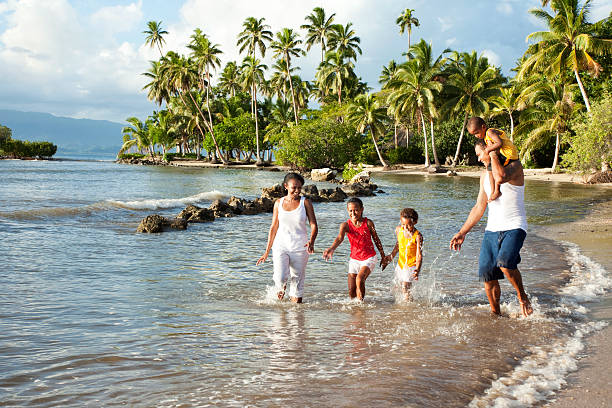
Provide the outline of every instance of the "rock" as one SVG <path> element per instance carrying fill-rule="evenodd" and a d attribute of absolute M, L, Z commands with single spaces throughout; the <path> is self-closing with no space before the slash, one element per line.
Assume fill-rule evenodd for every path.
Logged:
<path fill-rule="evenodd" d="M 338 202 L 344 201 L 347 197 L 347 194 L 339 187 L 334 188 L 336 189 L 324 189 L 320 190 L 319 194 L 321 198 L 325 201 Z"/>
<path fill-rule="evenodd" d="M 268 188 L 262 188 L 262 193 L 261 197 L 264 198 L 273 199 L 271 200 L 285 196 L 287 192 L 283 185 L 281 184 L 277 184 L 272 187 Z"/>
<path fill-rule="evenodd" d="M 157 214 L 153 214 L 146 217 L 142 220 L 137 228 L 137 232 L 142 233 L 159 233 L 163 231 L 163 226 L 165 218 Z"/>
<path fill-rule="evenodd" d="M 440 167 L 436 167 L 435 165 L 432 165 L 427 168 L 427 172 L 431 174 L 439 173 L 443 171 Z"/>
<path fill-rule="evenodd" d="M 380 189 L 375 192 L 378 194 L 386 194 L 384 193 L 386 192 L 381 189 Z"/>
<path fill-rule="evenodd" d="M 370 178 L 371 172 L 367 170 L 364 170 L 352 177 L 350 181 L 349 180 L 349 184 L 356 183 L 370 183 Z"/>
<path fill-rule="evenodd" d="M 215 217 L 214 212 L 206 208 L 201 208 L 194 205 L 190 205 L 180 212 L 176 218 L 184 220 L 187 222 L 194 222 L 198 223 L 203 222 L 209 222 L 214 221 Z"/>
<path fill-rule="evenodd" d="M 261 197 L 254 200 L 253 204 L 260 209 L 260 212 L 273 212 L 274 204 L 274 200 L 265 197 Z"/>
<path fill-rule="evenodd" d="M 342 186 L 342 190 L 346 195 L 351 196 L 373 196 L 373 191 L 377 188 L 375 184 L 356 183 L 352 183 L 354 184 L 349 184 L 343 187 Z"/>
<path fill-rule="evenodd" d="M 305 185 L 302 189 L 302 193 L 306 196 L 315 196 L 319 195 L 318 189 L 316 185 L 312 184 L 308 185 Z"/>
<path fill-rule="evenodd" d="M 233 196 L 228 200 L 228 205 L 233 208 L 232 209 L 233 213 L 238 214 L 242 214 L 244 210 L 244 206 L 246 202 L 246 201 L 237 197 Z"/>
<path fill-rule="evenodd" d="M 223 213 L 232 212 L 232 206 L 231 206 L 227 203 L 217 199 L 213 201 L 211 205 L 209 206 L 209 210 L 216 212 L 221 212 Z"/>
<path fill-rule="evenodd" d="M 446 172 L 447 176 L 455 176 L 457 175 L 456 171 L 452 170 L 449 170 Z"/>
<path fill-rule="evenodd" d="M 586 183 L 590 184 L 603 183 L 608 183 L 612 182 L 612 171 L 608 170 L 606 171 L 599 171 L 595 173 L 588 176 Z"/>
<path fill-rule="evenodd" d="M 332 180 L 336 177 L 337 173 L 336 171 L 329 168 L 323 168 L 321 169 L 314 169 L 311 171 L 310 178 L 314 181 L 327 181 Z"/>
<path fill-rule="evenodd" d="M 165 220 L 169 222 L 168 223 L 167 225 L 171 228 L 179 230 L 186 230 L 188 224 L 187 220 L 179 218 L 175 218 L 177 219 Z"/>
<path fill-rule="evenodd" d="M 253 215 L 261 213 L 260 208 L 257 206 L 252 202 L 247 202 L 244 206 L 243 213 L 241 214 L 246 215 Z"/>

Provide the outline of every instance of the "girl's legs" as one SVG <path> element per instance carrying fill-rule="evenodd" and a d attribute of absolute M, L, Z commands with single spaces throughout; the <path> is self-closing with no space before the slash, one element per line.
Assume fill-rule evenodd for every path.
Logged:
<path fill-rule="evenodd" d="M 290 270 L 289 266 L 290 258 L 288 253 L 278 250 L 273 250 L 273 278 L 277 292 L 277 296 L 279 300 L 282 300 L 285 294 L 286 284 L 289 277 Z"/>
<path fill-rule="evenodd" d="M 408 301 L 412 300 L 411 291 L 410 293 L 411 286 L 411 282 L 402 282 L 402 290 L 404 294 L 405 300 Z"/>
<path fill-rule="evenodd" d="M 356 287 L 356 279 L 357 275 L 355 274 L 349 273 L 348 276 L 348 288 L 349 296 L 352 300 L 353 299 L 357 296 Z"/>
<path fill-rule="evenodd" d="M 289 253 L 289 268 L 291 285 L 289 294 L 292 302 L 297 303 L 302 303 L 302 299 L 304 287 L 305 273 L 309 255 L 307 251 L 301 251 L 297 252 L 293 252 Z"/>
<path fill-rule="evenodd" d="M 363 300 L 365 296 L 365 282 L 371 271 L 367 266 L 361 266 L 360 270 L 355 279 L 357 296 L 359 300 Z"/>

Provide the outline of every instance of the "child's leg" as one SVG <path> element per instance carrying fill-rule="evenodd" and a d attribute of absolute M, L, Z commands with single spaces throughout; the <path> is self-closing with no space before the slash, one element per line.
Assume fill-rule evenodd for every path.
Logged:
<path fill-rule="evenodd" d="M 273 251 L 273 278 L 277 292 L 278 299 L 282 300 L 284 296 L 286 287 L 286 283 L 288 279 L 289 275 L 289 256 L 287 253 L 277 250 Z"/>
<path fill-rule="evenodd" d="M 289 294 L 292 302 L 297 303 L 302 303 L 304 285 L 305 273 L 309 255 L 306 251 L 301 251 L 297 252 L 291 252 L 289 255 L 290 261 L 289 268 L 291 285 Z"/>
<path fill-rule="evenodd" d="M 349 273 L 348 276 L 348 288 L 349 296 L 352 300 L 353 299 L 357 296 L 356 287 L 356 279 L 357 275 L 355 274 Z"/>
<path fill-rule="evenodd" d="M 503 182 L 503 173 L 502 175 L 503 168 L 500 162 L 499 155 L 495 152 L 491 152 L 490 156 L 491 160 L 492 174 L 493 177 L 489 177 L 491 185 L 491 195 L 488 201 L 492 201 L 498 198 L 501 194 L 499 185 Z"/>
<path fill-rule="evenodd" d="M 357 297 L 361 300 L 363 300 L 365 296 L 365 282 L 367 278 L 371 272 L 370 268 L 366 266 L 362 266 L 356 278 L 357 293 Z"/>
<path fill-rule="evenodd" d="M 411 282 L 402 282 L 402 288 L 404 295 L 405 300 L 409 301 L 412 297 L 411 296 L 410 288 L 411 290 Z"/>

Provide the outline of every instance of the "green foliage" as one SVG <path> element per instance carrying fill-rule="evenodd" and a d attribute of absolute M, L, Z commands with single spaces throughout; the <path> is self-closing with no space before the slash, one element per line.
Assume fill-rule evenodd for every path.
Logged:
<path fill-rule="evenodd" d="M 591 112 L 582 114 L 571 123 L 571 128 L 574 134 L 570 139 L 570 147 L 567 153 L 563 157 L 563 162 L 565 166 L 575 171 L 579 171 L 584 173 L 589 172 L 595 169 L 604 169 L 609 168 L 612 163 L 612 94 L 607 94 L 600 101 L 593 102 Z"/>
<path fill-rule="evenodd" d="M 355 166 L 353 165 L 349 162 L 344 165 L 344 168 L 342 174 L 342 178 L 345 180 L 350 180 L 356 175 L 362 171 L 363 171 L 363 167 L 361 163 L 359 165 Z"/>
<path fill-rule="evenodd" d="M 280 141 L 280 148 L 275 153 L 281 164 L 302 170 L 325 167 L 341 168 L 350 161 L 355 158 L 363 142 L 363 137 L 357 134 L 354 126 L 331 117 L 324 117 L 301 121 L 299 125 L 291 127 L 288 135 Z"/>
<path fill-rule="evenodd" d="M 12 139 L 12 130 L 9 128 L 5 126 L 0 125 L 0 147 L 1 149 L 2 144 L 8 140 Z"/>
<path fill-rule="evenodd" d="M 28 158 L 32 157 L 45 158 L 50 158 L 57 152 L 57 146 L 49 142 L 32 142 L 13 139 L 7 139 L 0 143 L 0 149 L 7 155 L 9 155 L 15 158 Z"/>
<path fill-rule="evenodd" d="M 214 126 L 214 130 L 217 141 L 221 150 L 229 151 L 235 149 L 244 150 L 252 150 L 255 146 L 255 122 L 249 113 L 243 113 L 235 117 L 228 117 L 224 118 L 223 122 L 219 123 Z M 214 151 L 214 145 L 209 133 L 204 140 L 204 148 L 209 151 Z"/>
<path fill-rule="evenodd" d="M 133 159 L 131 158 L 137 159 L 144 158 L 145 156 L 144 154 L 134 153 L 125 153 L 117 156 L 118 159 Z"/>

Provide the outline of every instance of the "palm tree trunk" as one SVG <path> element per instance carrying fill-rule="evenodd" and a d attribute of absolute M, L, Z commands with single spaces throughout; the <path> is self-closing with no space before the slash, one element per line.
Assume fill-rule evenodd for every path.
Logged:
<path fill-rule="evenodd" d="M 387 168 L 389 166 L 388 165 L 383 158 L 378 146 L 377 143 L 373 130 L 370 127 L 370 131 L 373 142 L 380 161 L 382 162 L 383 168 Z"/>
<path fill-rule="evenodd" d="M 551 170 L 551 172 L 554 172 L 558 163 L 559 150 L 560 144 L 560 137 L 559 132 L 556 132 L 556 138 L 555 153 L 553 162 Z"/>
<path fill-rule="evenodd" d="M 207 80 L 206 89 L 206 101 L 209 120 L 209 126 L 211 135 L 213 139 L 214 141 L 215 139 L 213 128 L 213 124 L 210 107 L 209 100 L 209 94 L 210 80 L 208 68 L 208 64 L 206 67 L 206 76 Z M 223 157 L 222 160 L 226 165 L 228 161 L 223 160 Z M 216 141 L 215 144 L 216 146 Z M 198 156 L 199 158 L 199 153 Z"/>
<path fill-rule="evenodd" d="M 338 95 L 338 99 L 339 105 L 341 105 L 341 101 L 342 87 L 342 83 L 340 80 Z"/>
<path fill-rule="evenodd" d="M 434 159 L 435 167 L 438 168 L 440 167 L 440 163 L 438 158 L 436 149 L 435 145 L 434 130 L 434 124 L 433 119 L 430 118 L 430 126 L 431 140 L 432 148 Z"/>
<path fill-rule="evenodd" d="M 513 143 L 513 138 L 514 124 L 511 110 L 509 113 L 511 128 L 511 132 L 510 139 Z"/>
<path fill-rule="evenodd" d="M 323 39 L 321 41 L 321 63 L 325 62 L 324 61 L 325 47 L 325 43 Z"/>
<path fill-rule="evenodd" d="M 253 99 L 254 113 L 255 119 L 256 141 L 256 145 L 257 157 L 256 164 L 261 164 L 260 150 L 259 143 L 259 137 L 258 120 L 257 109 L 256 92 L 256 88 L 254 82 L 253 85 Z"/>
<path fill-rule="evenodd" d="M 296 106 L 294 90 L 292 82 L 292 80 L 290 72 L 290 64 L 287 54 L 286 56 L 287 68 L 288 72 L 290 87 L 292 96 L 292 100 L 294 111 L 294 115 L 296 126 L 298 123 L 297 108 Z"/>
<path fill-rule="evenodd" d="M 211 134 L 216 150 L 216 155 L 221 158 L 222 162 L 225 164 L 227 164 L 221 153 L 220 149 L 218 145 L 215 137 L 213 133 L 212 128 L 208 123 L 204 115 L 199 106 L 191 94 L 191 92 L 188 92 L 189 95 L 192 101 L 196 107 L 208 129 Z M 187 106 L 180 92 L 179 95 L 185 106 Z"/>
<path fill-rule="evenodd" d="M 424 117 L 421 109 L 419 107 L 419 113 L 421 120 L 422 124 L 422 128 L 424 140 L 425 165 L 428 168 L 430 164 L 429 159 L 428 146 L 426 129 L 424 119 Z"/>
<path fill-rule="evenodd" d="M 397 125 L 397 121 L 395 121 L 394 126 L 394 143 L 396 150 L 398 147 L 398 138 Z"/>
<path fill-rule="evenodd" d="M 456 167 L 460 151 L 462 141 L 465 129 L 468 116 L 468 112 L 466 110 L 464 120 L 460 135 L 455 155 L 453 159 L 452 166 L 452 167 Z"/>
<path fill-rule="evenodd" d="M 591 106 L 582 82 L 578 72 L 575 68 L 574 73 L 581 92 L 583 99 L 584 99 L 587 110 L 589 113 L 591 110 Z"/>
<path fill-rule="evenodd" d="M 410 58 L 409 56 L 411 44 L 411 30 L 409 27 L 408 32 L 408 50 L 406 56 L 408 61 Z"/>

